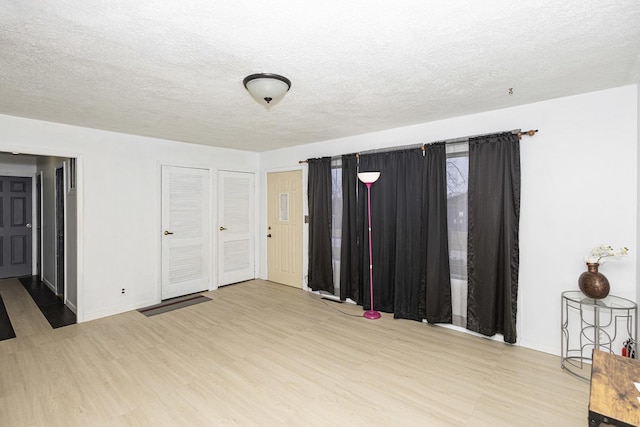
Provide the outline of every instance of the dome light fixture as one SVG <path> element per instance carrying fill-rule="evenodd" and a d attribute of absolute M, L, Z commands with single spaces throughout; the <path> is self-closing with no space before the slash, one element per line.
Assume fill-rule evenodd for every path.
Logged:
<path fill-rule="evenodd" d="M 267 107 L 275 104 L 280 101 L 291 87 L 291 81 L 287 78 L 278 74 L 264 73 L 259 73 L 250 75 L 244 78 L 243 83 L 247 90 L 255 100 Z"/>

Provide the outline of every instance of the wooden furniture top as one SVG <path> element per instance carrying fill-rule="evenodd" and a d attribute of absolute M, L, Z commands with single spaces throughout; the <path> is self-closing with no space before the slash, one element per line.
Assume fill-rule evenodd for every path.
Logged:
<path fill-rule="evenodd" d="M 630 358 L 620 356 L 597 350 L 593 350 L 593 358 L 589 407 L 589 411 L 634 426 L 640 426 L 640 391 L 634 383 L 640 383 L 640 361 Z"/>

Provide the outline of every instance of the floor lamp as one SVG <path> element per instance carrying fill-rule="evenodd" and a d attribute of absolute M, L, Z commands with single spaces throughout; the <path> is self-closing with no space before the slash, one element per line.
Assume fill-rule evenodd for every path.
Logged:
<path fill-rule="evenodd" d="M 373 267 L 372 254 L 372 239 L 371 216 L 370 187 L 380 176 L 380 172 L 362 172 L 358 174 L 358 179 L 367 186 L 368 210 L 368 228 L 369 250 L 369 267 L 370 289 L 370 309 L 364 312 L 363 316 L 368 319 L 378 319 L 382 316 L 378 311 L 374 310 L 373 283 L 373 275 L 372 271 Z"/>

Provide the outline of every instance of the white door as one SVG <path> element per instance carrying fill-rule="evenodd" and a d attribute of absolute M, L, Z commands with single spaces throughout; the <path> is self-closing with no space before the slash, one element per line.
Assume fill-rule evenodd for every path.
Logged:
<path fill-rule="evenodd" d="M 219 286 L 235 283 L 255 278 L 255 242 L 254 209 L 255 179 L 254 174 L 238 172 L 220 171 L 218 175 L 218 220 L 219 224 L 218 231 L 218 256 Z"/>
<path fill-rule="evenodd" d="M 203 169 L 168 166 L 162 166 L 162 300 L 209 289 L 210 263 L 209 249 L 210 241 L 209 183 L 210 179 L 209 170 Z"/>
<path fill-rule="evenodd" d="M 302 226 L 303 222 L 302 207 L 302 174 L 300 170 L 288 172 L 269 173 L 267 177 L 267 205 L 268 227 L 267 234 L 268 280 L 284 284 L 298 288 L 302 288 L 303 279 L 302 268 Z"/>

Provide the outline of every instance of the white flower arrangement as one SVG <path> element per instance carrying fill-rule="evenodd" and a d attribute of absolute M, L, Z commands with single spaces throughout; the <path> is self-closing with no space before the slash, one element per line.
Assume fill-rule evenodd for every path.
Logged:
<path fill-rule="evenodd" d="M 593 248 L 589 255 L 585 256 L 585 262 L 591 264 L 591 263 L 598 264 L 603 264 L 608 257 L 625 256 L 628 252 L 628 248 L 624 247 L 615 250 L 610 246 L 600 245 L 594 248 Z"/>

